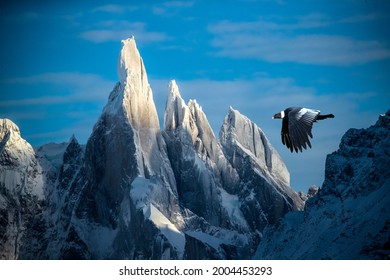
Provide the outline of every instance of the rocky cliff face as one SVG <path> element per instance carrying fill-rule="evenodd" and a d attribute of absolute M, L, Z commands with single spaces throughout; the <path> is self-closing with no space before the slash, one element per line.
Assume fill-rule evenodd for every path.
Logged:
<path fill-rule="evenodd" d="M 114 87 L 85 147 L 80 145 L 73 136 L 67 144 L 62 145 L 48 144 L 34 151 L 20 136 L 17 127 L 9 122 L 5 123 L 0 134 L 1 146 L 0 192 L 1 210 L 4 215 L 0 224 L 2 258 L 79 259 L 247 259 L 253 255 L 266 225 L 277 221 L 289 211 L 302 209 L 304 203 L 289 186 L 289 174 L 282 160 L 259 127 L 235 110 L 230 108 L 217 140 L 198 102 L 192 100 L 186 105 L 174 80 L 169 85 L 164 127 L 161 131 L 144 64 L 136 46 L 134 37 L 123 41 L 118 63 L 119 82 Z M 22 237 L 29 242 L 21 242 Z"/>
<path fill-rule="evenodd" d="M 288 211 L 302 208 L 303 202 L 288 185 L 289 179 L 289 173 L 280 157 L 266 138 L 264 134 L 255 124 L 235 110 L 230 109 L 221 130 L 219 142 L 215 137 L 204 113 L 196 101 L 190 100 L 187 106 L 180 95 L 177 84 L 172 80 L 169 88 L 167 105 L 165 116 L 164 138 L 167 144 L 169 157 L 175 174 L 180 200 L 193 212 L 207 220 L 210 224 L 242 232 L 261 232 L 265 225 L 272 223 L 282 217 Z M 245 131 L 249 127 L 254 130 Z"/>
<path fill-rule="evenodd" d="M 248 119 L 235 110 L 230 108 L 228 115 L 226 116 L 220 132 L 220 140 L 225 156 L 238 175 L 240 184 L 236 191 L 245 203 L 242 209 L 244 213 L 252 223 L 252 229 L 258 229 L 262 230 L 269 223 L 273 224 L 278 220 L 286 213 L 292 210 L 301 210 L 303 207 L 303 202 L 299 197 L 289 186 L 289 173 L 284 163 L 277 152 L 272 146 L 261 129 Z"/>
<path fill-rule="evenodd" d="M 176 83 L 172 81 L 169 86 L 167 104 L 164 119 L 165 121 L 163 133 L 165 141 L 167 144 L 168 155 L 174 172 L 177 185 L 178 195 L 183 205 L 197 215 L 203 218 L 212 225 L 219 226 L 228 222 L 227 212 L 221 211 L 221 205 L 220 186 L 216 181 L 212 172 L 206 167 L 206 160 L 202 160 L 201 157 L 205 143 L 212 141 L 216 142 L 206 119 L 205 125 L 200 126 L 196 114 L 202 114 L 200 107 L 195 101 L 191 101 L 189 106 L 185 105 L 184 101 L 181 97 Z M 206 130 L 210 134 L 204 135 L 203 130 Z"/>
<path fill-rule="evenodd" d="M 390 110 L 385 114 L 380 116 L 376 124 L 366 129 L 351 129 L 347 131 L 341 140 L 339 150 L 329 155 L 326 161 L 325 180 L 318 193 L 307 201 L 304 212 L 291 212 L 275 225 L 267 227 L 255 257 L 259 259 L 390 259 L 390 168 Z"/>

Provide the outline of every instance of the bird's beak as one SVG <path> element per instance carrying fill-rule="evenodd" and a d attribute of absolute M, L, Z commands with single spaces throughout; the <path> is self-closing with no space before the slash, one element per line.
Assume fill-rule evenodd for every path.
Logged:
<path fill-rule="evenodd" d="M 273 119 L 280 119 L 281 117 L 281 113 L 279 113 L 275 114 L 272 118 Z"/>

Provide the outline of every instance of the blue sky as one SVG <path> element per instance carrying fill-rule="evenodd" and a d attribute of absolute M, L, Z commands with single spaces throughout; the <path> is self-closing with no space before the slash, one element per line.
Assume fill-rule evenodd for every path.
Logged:
<path fill-rule="evenodd" d="M 185 101 L 196 99 L 206 114 L 217 137 L 224 118 L 230 105 L 248 117 L 261 127 L 273 145 L 279 152 L 290 170 L 292 188 L 305 191 L 313 184 L 322 186 L 326 155 L 336 150 L 342 136 L 348 128 L 363 128 L 374 124 L 380 114 L 390 108 L 390 31 L 390 2 L 375 0 L 297 1 L 270 0 L 212 1 L 16 1 L 0 5 L 0 35 L 1 39 L 0 66 L 0 118 L 9 118 L 19 126 L 23 137 L 35 147 L 44 143 L 68 141 L 73 133 L 82 144 L 86 142 L 118 78 L 116 66 L 121 45 L 120 40 L 134 35 L 145 65 L 162 126 L 169 80 L 175 79 Z M 270 117 L 288 106 L 303 106 L 335 114 L 336 118 L 314 124 L 312 149 L 300 154 L 292 154 L 280 142 L 281 122 Z"/>

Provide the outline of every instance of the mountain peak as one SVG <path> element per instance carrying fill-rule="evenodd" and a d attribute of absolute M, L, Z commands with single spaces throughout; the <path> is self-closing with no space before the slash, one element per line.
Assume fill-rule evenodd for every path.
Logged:
<path fill-rule="evenodd" d="M 175 80 L 171 80 L 169 83 L 168 90 L 168 99 L 171 96 L 176 96 L 181 97 L 180 93 L 179 92 L 178 86 Z"/>
<path fill-rule="evenodd" d="M 110 95 L 108 103 L 105 108 L 105 112 L 114 115 L 118 113 L 123 113 L 125 117 L 129 122 L 133 128 L 139 131 L 146 129 L 159 129 L 159 122 L 157 113 L 153 99 L 153 94 L 149 84 L 145 67 L 142 59 L 136 45 L 134 37 L 129 38 L 121 41 L 122 47 L 119 56 L 117 68 L 119 82 L 114 88 Z"/>
<path fill-rule="evenodd" d="M 240 125 L 236 122 L 251 122 L 248 118 L 243 115 L 237 110 L 235 109 L 231 106 L 230 105 L 226 116 L 227 117 L 225 117 L 223 125 L 228 126 L 232 128 L 234 128 L 238 125 Z"/>
<path fill-rule="evenodd" d="M 69 141 L 69 143 L 74 143 L 72 142 L 77 143 L 78 143 L 77 139 L 73 133 Z"/>
<path fill-rule="evenodd" d="M 20 129 L 15 123 L 8 119 L 0 119 L 0 153 L 9 151 L 8 152 L 9 155 L 14 155 L 10 158 L 15 159 L 19 159 L 21 154 L 23 158 L 25 154 L 32 154 L 34 153 L 33 149 L 29 143 L 21 137 Z"/>
<path fill-rule="evenodd" d="M 283 183 L 284 185 L 289 186 L 290 182 L 290 175 L 283 161 L 277 151 L 273 147 L 261 129 L 252 121 L 230 106 L 221 129 L 219 137 L 223 146 L 230 147 L 236 146 L 246 152 L 263 170 L 267 170 L 279 181 Z"/>
<path fill-rule="evenodd" d="M 33 236 L 36 237 L 43 223 L 42 214 L 44 208 L 47 204 L 43 201 L 45 198 L 45 180 L 42 169 L 30 144 L 21 137 L 19 129 L 17 125 L 8 119 L 0 119 L 0 211 L 1 215 L 0 230 L 1 234 L 0 251 L 0 259 L 8 258 L 9 259 L 23 259 L 22 254 L 27 251 L 38 248 L 44 242 L 25 242 Z M 32 229 L 32 224 L 41 226 Z"/>
<path fill-rule="evenodd" d="M 188 106 L 192 112 L 197 111 L 203 112 L 202 108 L 199 104 L 196 99 L 190 99 L 188 105 Z"/>
<path fill-rule="evenodd" d="M 10 132 L 12 132 L 17 133 L 20 137 L 20 132 L 19 128 L 15 123 L 8 119 L 0 119 L 0 138 L 3 139 L 5 135 L 6 135 Z"/>
<path fill-rule="evenodd" d="M 123 86 L 126 84 L 127 80 L 128 72 L 130 72 L 136 68 L 139 68 L 141 62 L 139 61 L 140 57 L 136 44 L 134 37 L 133 36 L 123 40 L 121 42 L 122 46 L 118 62 L 118 68 L 117 66 L 118 75 L 121 85 Z"/>
<path fill-rule="evenodd" d="M 189 123 L 194 123 L 188 107 L 185 103 L 180 94 L 178 86 L 175 80 L 171 80 L 169 84 L 168 94 L 165 112 L 164 117 L 164 124 L 165 130 L 175 130 L 180 126 L 184 128 L 189 132 L 193 126 Z"/>

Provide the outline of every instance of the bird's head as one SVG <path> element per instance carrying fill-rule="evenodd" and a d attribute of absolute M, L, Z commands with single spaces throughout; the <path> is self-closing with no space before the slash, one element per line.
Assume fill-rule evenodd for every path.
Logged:
<path fill-rule="evenodd" d="M 282 111 L 280 112 L 275 114 L 272 118 L 273 119 L 280 119 L 284 118 L 284 111 Z"/>

